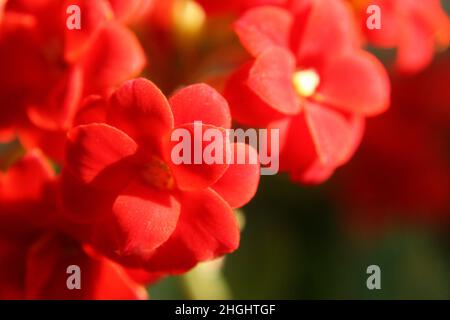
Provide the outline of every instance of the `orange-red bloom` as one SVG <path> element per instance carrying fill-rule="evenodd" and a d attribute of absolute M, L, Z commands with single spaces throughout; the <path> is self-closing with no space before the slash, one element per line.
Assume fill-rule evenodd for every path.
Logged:
<path fill-rule="evenodd" d="M 53 1 L 37 1 L 18 0 L 7 2 L 2 22 L 0 26 L 0 68 L 2 72 L 0 76 L 0 106 L 2 114 L 0 128 L 4 132 L 16 130 L 22 143 L 28 148 L 39 147 L 52 157 L 61 161 L 66 130 L 73 126 L 75 119 L 85 97 L 91 94 L 106 94 L 117 85 L 140 72 L 145 64 L 145 56 L 136 36 L 120 21 L 115 18 L 114 12 L 109 2 L 105 0 Z M 69 30 L 66 26 L 67 15 L 66 10 L 69 5 L 78 5 L 83 14 L 80 30 Z"/>
<path fill-rule="evenodd" d="M 57 180 L 50 166 L 39 151 L 33 150 L 12 166 L 5 175 L 0 175 L 0 299 L 146 299 L 146 290 L 139 280 L 134 280 L 133 275 L 135 271 L 129 271 L 110 260 L 96 253 L 84 243 L 77 240 L 72 236 L 74 225 L 62 219 L 58 204 Z M 81 290 L 69 290 L 67 283 L 67 268 L 72 265 L 76 265 L 82 269 L 81 282 L 82 286 Z"/>
<path fill-rule="evenodd" d="M 68 213 L 71 217 L 86 224 L 85 237 L 97 248 L 114 259 L 133 266 L 143 267 L 148 271 L 159 273 L 173 273 L 185 271 L 197 263 L 235 250 L 239 242 L 239 229 L 232 208 L 242 206 L 254 196 L 259 178 L 259 166 L 250 164 L 174 164 L 171 158 L 171 132 L 180 127 L 192 130 L 194 121 L 203 121 L 203 129 L 216 128 L 225 133 L 224 129 L 230 127 L 231 119 L 226 101 L 211 87 L 201 84 L 189 86 L 179 91 L 168 101 L 154 84 L 144 78 L 126 82 L 110 97 L 106 123 L 94 123 L 76 127 L 70 131 L 66 155 L 67 164 L 63 173 L 64 202 Z M 243 144 L 232 144 L 232 148 L 244 150 L 246 154 L 256 153 L 255 149 Z"/>
<path fill-rule="evenodd" d="M 365 117 L 376 115 L 385 111 L 389 103 L 389 80 L 383 67 L 375 57 L 359 48 L 350 12 L 341 0 L 329 1 L 318 0 L 297 2 L 288 9 L 270 6 L 263 6 L 248 10 L 234 25 L 242 44 L 254 58 L 232 75 L 225 90 L 225 95 L 229 101 L 233 117 L 239 122 L 256 126 L 264 126 L 280 129 L 281 169 L 289 172 L 294 180 L 309 183 L 321 182 L 330 176 L 335 168 L 347 162 L 357 147 L 361 138 Z"/>
<path fill-rule="evenodd" d="M 370 44 L 383 48 L 397 48 L 396 66 L 401 71 L 411 73 L 420 71 L 430 64 L 434 56 L 435 52 L 439 49 L 446 48 L 450 43 L 450 19 L 443 9 L 439 0 L 373 0 L 371 1 L 349 0 L 356 4 L 357 9 L 361 22 L 361 27 L 363 32 Z M 368 16 L 366 10 L 369 5 L 377 5 L 380 9 L 380 29 L 371 29 L 367 28 L 366 23 Z"/>

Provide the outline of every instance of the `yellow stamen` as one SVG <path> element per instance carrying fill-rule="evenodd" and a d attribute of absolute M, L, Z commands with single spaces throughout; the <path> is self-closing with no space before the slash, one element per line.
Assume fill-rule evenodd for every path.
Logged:
<path fill-rule="evenodd" d="M 180 34 L 186 36 L 191 37 L 196 35 L 200 32 L 204 25 L 206 19 L 206 15 L 203 9 L 199 4 L 194 1 L 190 0 L 179 0 L 175 2 L 173 17 L 175 25 L 175 31 Z"/>
<path fill-rule="evenodd" d="M 311 69 L 301 70 L 294 73 L 293 78 L 293 84 L 295 89 L 299 95 L 306 98 L 311 96 L 315 94 L 317 88 L 320 82 L 320 78 L 318 74 L 315 70 Z"/>
<path fill-rule="evenodd" d="M 175 184 L 173 176 L 171 171 L 168 165 L 163 161 L 158 158 L 154 157 L 145 167 L 141 175 L 144 181 L 148 184 L 161 190 L 172 190 Z"/>

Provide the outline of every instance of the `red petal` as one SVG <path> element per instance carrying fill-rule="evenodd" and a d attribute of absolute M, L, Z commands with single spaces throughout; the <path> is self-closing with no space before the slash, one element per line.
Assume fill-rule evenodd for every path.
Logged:
<path fill-rule="evenodd" d="M 366 36 L 371 43 L 377 46 L 387 48 L 391 48 L 396 46 L 399 40 L 402 29 L 401 26 L 403 19 L 399 19 L 398 11 L 399 7 L 404 6 L 404 4 L 397 1 L 374 0 L 370 3 L 379 7 L 382 16 L 381 21 L 381 29 L 371 29 L 367 28 L 367 20 L 368 16 L 366 12 L 367 7 L 365 5 L 359 14 L 361 15 L 361 24 Z"/>
<path fill-rule="evenodd" d="M 353 47 L 360 42 L 356 34 L 355 30 L 357 30 L 351 10 L 347 6 L 344 1 L 317 0 L 312 2 L 313 5 L 304 28 L 303 33 L 298 44 L 297 55 L 297 60 L 302 67 L 312 67 L 319 68 L 327 59 L 335 54 Z"/>
<path fill-rule="evenodd" d="M 15 138 L 15 132 L 13 129 L 7 128 L 1 128 L 0 131 L 0 143 L 5 144 L 6 144 L 13 141 L 12 140 Z"/>
<path fill-rule="evenodd" d="M 93 292 L 91 299 L 96 300 L 146 300 L 148 296 L 145 286 L 139 284 L 132 279 L 121 265 L 115 263 L 108 259 L 99 257 L 98 260 L 98 264 Z"/>
<path fill-rule="evenodd" d="M 181 200 L 181 209 L 180 218 L 176 230 L 169 240 L 159 248 L 153 256 L 146 262 L 146 270 L 150 272 L 161 272 L 178 273 L 183 272 L 191 268 L 198 262 L 213 259 L 222 255 L 236 250 L 239 244 L 239 228 L 233 212 L 227 203 L 211 189 L 207 189 L 199 192 L 184 193 Z"/>
<path fill-rule="evenodd" d="M 123 132 L 106 124 L 89 124 L 76 127 L 69 132 L 66 151 L 67 168 L 73 175 L 77 177 L 84 183 L 92 183 L 105 170 L 118 164 L 125 159 L 135 154 L 137 150 L 137 144 L 127 135 Z"/>
<path fill-rule="evenodd" d="M 109 0 L 110 3 L 113 9 L 115 14 L 115 18 L 125 23 L 132 22 L 143 15 L 145 15 L 148 11 L 152 9 L 155 1 L 153 0 L 130 0 L 126 1 L 120 0 Z"/>
<path fill-rule="evenodd" d="M 363 118 L 352 115 L 347 115 L 339 111 L 316 104 L 309 103 L 305 104 L 305 113 L 295 117 L 281 121 L 272 123 L 269 128 L 280 128 L 280 167 L 282 171 L 288 171 L 293 180 L 309 184 L 321 183 L 329 177 L 337 167 L 348 161 L 358 146 L 361 139 L 364 125 Z"/>
<path fill-rule="evenodd" d="M 174 129 L 173 133 L 183 131 L 183 136 L 179 137 L 174 135 L 174 141 L 170 142 L 169 148 L 166 156 L 166 160 L 169 164 L 178 187 L 183 190 L 197 190 L 207 188 L 216 182 L 224 173 L 228 169 L 230 151 L 227 147 L 228 137 L 225 129 L 207 125 L 197 124 L 188 124 Z M 209 145 L 212 149 L 215 145 L 214 151 L 222 152 L 222 156 L 217 152 L 218 163 L 214 163 L 208 164 L 208 159 L 204 159 L 204 151 Z M 207 130 L 211 130 L 221 136 L 221 139 L 216 142 L 214 137 L 211 141 L 207 141 L 202 137 Z M 173 149 L 178 146 L 183 146 L 183 152 L 190 152 L 190 157 L 186 156 L 180 164 L 174 157 L 178 157 L 180 153 Z M 196 145 L 201 148 L 196 149 Z M 175 138 L 180 138 L 176 141 Z"/>
<path fill-rule="evenodd" d="M 45 190 L 45 186 L 54 178 L 54 172 L 42 153 L 38 150 L 33 150 L 29 152 L 21 159 L 11 166 L 7 172 L 0 181 L 2 182 L 0 192 L 1 200 L 15 201 L 19 200 L 36 201 L 42 201 Z"/>
<path fill-rule="evenodd" d="M 367 115 L 375 115 L 383 112 L 388 108 L 390 100 L 390 82 L 387 74 L 381 63 L 373 56 L 369 53 L 362 51 L 358 51 L 353 53 L 344 55 L 340 55 L 329 61 L 323 72 L 323 80 L 318 89 L 318 99 L 328 104 L 346 111 Z"/>
<path fill-rule="evenodd" d="M 292 23 L 292 15 L 287 11 L 280 8 L 269 6 L 262 6 L 246 11 L 245 13 L 234 25 L 235 30 L 240 39 L 241 42 L 251 54 L 255 57 L 264 51 L 264 50 L 273 46 L 279 46 L 288 48 L 289 44 L 289 40 Z"/>
<path fill-rule="evenodd" d="M 319 184 L 329 179 L 334 172 L 336 167 L 332 165 L 324 164 L 317 158 L 310 166 L 303 170 L 293 170 L 290 174 L 291 180 L 305 184 L 312 185 Z"/>
<path fill-rule="evenodd" d="M 412 18 L 403 25 L 403 32 L 398 40 L 397 62 L 397 66 L 401 71 L 408 72 L 417 72 L 423 69 L 432 62 L 435 51 L 435 36 L 428 26 L 424 24 L 424 22 L 415 17 L 410 17 Z"/>
<path fill-rule="evenodd" d="M 103 97 L 95 95 L 91 95 L 84 99 L 79 111 L 78 111 L 74 120 L 74 125 L 80 125 L 92 123 L 104 123 L 106 120 L 107 105 L 107 101 Z"/>
<path fill-rule="evenodd" d="M 145 288 L 139 285 L 130 278 L 122 267 L 98 255 L 93 255 L 85 250 L 75 240 L 52 234 L 47 234 L 39 238 L 30 248 L 27 255 L 25 283 L 26 291 L 26 298 L 31 299 L 146 299 L 146 294 Z M 81 290 L 68 290 L 67 281 L 71 274 L 67 272 L 69 266 L 74 265 L 79 266 L 81 273 Z"/>
<path fill-rule="evenodd" d="M 361 141 L 364 125 L 364 118 L 354 115 L 346 115 L 342 113 L 318 104 L 308 103 L 305 110 L 306 121 L 311 132 L 320 161 L 324 164 L 336 167 L 348 161 L 355 151 Z"/>
<path fill-rule="evenodd" d="M 250 70 L 247 82 L 248 86 L 252 90 L 267 104 L 280 113 L 292 115 L 299 112 L 301 106 L 299 96 L 295 91 L 293 86 L 292 79 L 296 65 L 295 59 L 289 51 L 278 47 L 273 47 L 266 50 L 258 56 Z"/>
<path fill-rule="evenodd" d="M 160 153 L 162 143 L 167 141 L 169 132 L 173 127 L 173 118 L 168 101 L 159 89 L 151 82 L 142 78 L 125 82 L 112 96 L 110 102 L 111 106 L 107 116 L 107 122 L 124 131 L 138 142 L 138 144 L 148 152 L 153 152 Z"/>
<path fill-rule="evenodd" d="M 174 94 L 169 101 L 172 108 L 175 124 L 177 126 L 197 121 L 201 121 L 205 124 L 213 125 L 218 127 L 229 128 L 231 127 L 231 117 L 227 101 L 213 88 L 206 84 L 195 84 L 184 88 Z"/>
<path fill-rule="evenodd" d="M 234 151 L 234 160 L 225 173 L 212 187 L 221 197 L 225 199 L 232 208 L 236 208 L 241 207 L 251 200 L 255 194 L 258 186 L 260 174 L 260 169 L 258 155 L 257 151 L 252 147 L 246 144 L 240 143 L 236 143 L 231 145 Z M 245 163 L 240 163 L 238 162 L 240 154 L 244 155 Z M 256 162 L 252 162 L 253 158 Z"/>
<path fill-rule="evenodd" d="M 163 273 L 150 273 L 146 271 L 143 269 L 130 268 L 126 268 L 126 271 L 129 276 L 135 281 L 140 284 L 147 285 L 147 286 L 151 284 L 155 283 L 160 280 L 165 276 Z"/>
<path fill-rule="evenodd" d="M 27 253 L 25 282 L 26 294 L 26 299 L 82 299 L 89 295 L 91 288 L 93 272 L 92 266 L 89 259 L 83 252 L 77 243 L 73 240 L 51 234 L 45 234 L 38 239 L 30 248 Z M 82 290 L 69 290 L 67 286 L 67 281 L 68 275 L 66 271 L 69 265 L 76 265 L 80 267 L 81 271 L 81 280 Z"/>
<path fill-rule="evenodd" d="M 135 180 L 128 185 L 115 200 L 112 209 L 112 215 L 105 217 L 105 220 L 100 222 L 94 226 L 93 233 L 93 243 L 107 253 L 129 263 L 138 263 L 149 256 L 152 252 L 169 238 L 174 231 L 176 227 L 180 212 L 180 204 L 169 192 L 145 185 L 142 181 Z"/>
<path fill-rule="evenodd" d="M 102 0 L 71 0 L 66 2 L 62 9 L 66 10 L 71 5 L 77 5 L 80 9 L 81 18 L 80 19 L 81 29 L 77 29 L 69 30 L 68 28 L 64 28 L 65 32 L 64 37 L 65 41 L 64 52 L 64 56 L 67 62 L 74 62 L 86 51 L 93 37 L 103 23 L 113 18 L 113 13 L 109 4 L 108 1 Z M 70 17 L 65 11 L 66 17 Z"/>
<path fill-rule="evenodd" d="M 293 117 L 288 117 L 279 121 L 273 122 L 268 126 L 268 129 L 279 129 L 280 141 L 280 170 L 284 171 L 301 170 L 308 167 L 317 157 L 317 153 L 303 112 L 297 116 Z"/>
<path fill-rule="evenodd" d="M 83 89 L 83 83 L 81 69 L 74 67 L 67 72 L 55 85 L 47 98 L 45 104 L 36 106 L 34 105 L 30 106 L 27 111 L 28 116 L 32 123 L 40 128 L 52 130 L 57 130 L 66 129 L 73 125 L 73 118 L 78 110 Z"/>
<path fill-rule="evenodd" d="M 77 127 L 70 131 L 67 143 L 66 158 L 66 166 L 63 171 L 62 182 L 62 191 L 66 215 L 73 220 L 81 222 L 88 222 L 97 221 L 110 212 L 114 200 L 118 193 L 136 174 L 139 166 L 134 155 L 137 149 L 136 143 L 128 136 L 120 130 L 105 124 L 90 124 Z"/>
<path fill-rule="evenodd" d="M 21 143 L 27 151 L 36 148 L 41 149 L 51 160 L 56 162 L 59 164 L 63 164 L 65 158 L 64 149 L 66 141 L 67 131 L 63 129 L 59 130 L 49 130 L 37 128 L 36 126 L 29 126 L 18 129 L 18 137 Z"/>
<path fill-rule="evenodd" d="M 55 211 L 55 191 L 54 193 L 55 176 L 54 171 L 43 155 L 39 150 L 33 150 L 25 154 L 21 159 L 14 163 L 4 175 L 0 173 L 0 237 L 7 237 L 19 241 L 25 241 L 35 234 L 39 230 L 43 227 L 48 227 Z"/>
<path fill-rule="evenodd" d="M 16 27 L 12 27 L 12 31 L 8 31 L 8 25 L 6 18 L 12 14 L 7 14 L 4 22 L 1 27 L 0 56 L 0 113 L 1 111 L 0 124 L 0 128 L 16 128 L 26 120 L 26 107 L 32 103 L 41 102 L 44 100 L 51 84 L 54 80 L 54 73 L 49 65 L 45 60 L 36 42 L 32 40 L 35 34 L 31 30 L 31 28 L 38 28 L 34 25 L 27 28 Z M 25 20 L 30 19 L 34 22 L 33 17 L 21 14 L 17 14 Z"/>
<path fill-rule="evenodd" d="M 111 22 L 104 25 L 96 34 L 95 38 L 92 39 L 92 46 L 90 46 L 80 63 L 85 76 L 85 82 L 86 94 L 97 93 L 102 93 L 106 91 L 141 72 L 145 64 L 145 55 L 141 46 L 137 38 L 131 31 L 116 23 Z"/>
<path fill-rule="evenodd" d="M 247 81 L 251 65 L 244 65 L 231 75 L 226 84 L 224 94 L 230 106 L 233 120 L 246 125 L 263 127 L 272 120 L 283 117 L 283 114 L 277 111 L 265 102 L 254 92 L 247 86 Z"/>
<path fill-rule="evenodd" d="M 63 168 L 61 189 L 63 202 L 63 210 L 64 218 L 68 218 L 69 222 L 82 224 L 91 223 L 101 220 L 106 215 L 110 213 L 114 201 L 122 185 L 127 183 L 127 179 L 123 175 L 123 171 L 116 174 L 117 170 L 113 170 L 107 174 L 107 179 L 101 179 L 108 181 L 100 183 L 88 184 L 81 181 L 80 178 L 75 176 L 67 170 Z M 84 235 L 87 230 L 82 231 L 76 230 L 76 234 L 80 233 Z M 131 178 L 127 176 L 128 180 Z"/>

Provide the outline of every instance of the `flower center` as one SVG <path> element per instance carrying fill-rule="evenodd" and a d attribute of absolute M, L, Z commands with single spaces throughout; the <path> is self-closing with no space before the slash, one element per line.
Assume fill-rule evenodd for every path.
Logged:
<path fill-rule="evenodd" d="M 311 69 L 307 69 L 305 70 L 301 70 L 294 73 L 292 81 L 295 89 L 299 95 L 305 98 L 310 97 L 315 94 L 317 88 L 320 82 L 320 78 L 318 74 L 315 70 Z"/>
<path fill-rule="evenodd" d="M 175 1 L 173 15 L 173 19 L 175 26 L 175 30 L 181 34 L 179 35 L 190 36 L 194 36 L 198 34 L 204 26 L 206 19 L 206 14 L 202 7 L 199 4 L 192 0 L 179 0 Z"/>
<path fill-rule="evenodd" d="M 175 184 L 173 176 L 171 171 L 168 165 L 163 161 L 157 157 L 153 157 L 150 162 L 146 164 L 141 174 L 141 176 L 146 183 L 161 190 L 172 190 Z"/>

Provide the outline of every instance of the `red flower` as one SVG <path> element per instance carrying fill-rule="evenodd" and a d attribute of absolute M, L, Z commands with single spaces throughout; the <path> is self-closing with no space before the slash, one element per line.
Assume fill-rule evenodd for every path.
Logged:
<path fill-rule="evenodd" d="M 28 239 L 34 235 L 36 231 L 44 230 L 51 222 L 54 216 L 49 212 L 55 212 L 56 206 L 54 195 L 57 189 L 55 184 L 56 178 L 53 170 L 40 151 L 36 150 L 32 150 L 8 169 L 8 171 L 4 174 L 0 172 L 0 237 L 6 237 L 21 240 Z"/>
<path fill-rule="evenodd" d="M 58 210 L 57 189 L 57 181 L 52 169 L 39 151 L 33 150 L 12 166 L 5 175 L 0 175 L 0 299 L 141 299 L 146 297 L 145 288 L 140 280 L 134 280 L 133 273 L 102 256 L 95 253 L 83 243 L 76 240 L 70 234 L 77 226 L 64 221 Z M 69 290 L 66 283 L 69 276 L 66 271 L 69 265 L 78 265 L 81 269 L 82 290 Z"/>
<path fill-rule="evenodd" d="M 33 241 L 21 242 L 0 238 L 0 258 L 2 262 L 0 266 L 0 299 L 84 299 L 88 300 L 109 299 L 146 299 L 147 295 L 144 284 L 136 281 L 126 269 L 114 262 L 95 253 L 90 249 L 71 238 L 59 233 L 47 232 L 36 237 Z M 81 290 L 70 290 L 67 286 L 67 279 L 71 275 L 67 273 L 67 268 L 73 265 L 78 266 L 81 271 Z"/>
<path fill-rule="evenodd" d="M 397 48 L 397 57 L 396 62 L 397 66 L 401 71 L 408 72 L 416 72 L 422 70 L 432 61 L 436 48 L 440 47 L 445 48 L 450 44 L 450 20 L 441 5 L 439 0 L 374 0 L 370 1 L 350 0 L 357 3 L 358 13 L 361 19 L 362 28 L 366 37 L 371 44 L 383 48 Z M 378 5 L 381 11 L 381 28 L 370 30 L 366 25 L 366 21 L 368 17 L 366 10 L 369 5 Z"/>
<path fill-rule="evenodd" d="M 145 287 L 134 280 L 123 267 L 108 259 L 93 252 L 89 247 L 81 246 L 79 242 L 63 235 L 47 233 L 36 239 L 27 250 L 25 261 L 25 299 L 83 299 L 88 300 L 127 299 L 147 299 L 147 294 Z M 70 275 L 67 271 L 68 266 L 76 266 L 80 268 L 81 290 L 69 290 L 67 286 L 67 280 Z"/>
<path fill-rule="evenodd" d="M 335 168 L 347 162 L 357 147 L 363 132 L 364 118 L 382 113 L 389 105 L 389 80 L 383 67 L 372 55 L 359 49 L 350 12 L 342 1 L 335 0 L 331 1 L 317 0 L 300 2 L 289 10 L 270 6 L 257 7 L 246 12 L 235 24 L 235 30 L 244 46 L 254 58 L 232 75 L 225 90 L 234 118 L 241 123 L 280 129 L 280 162 L 282 170 L 289 171 L 294 180 L 310 183 L 321 182 L 330 176 Z"/>
<path fill-rule="evenodd" d="M 24 1 L 9 1 L 6 5 L 5 15 L 0 28 L 0 68 L 2 72 L 0 79 L 0 99 L 3 117 L 0 123 L 0 128 L 18 131 L 20 140 L 27 148 L 40 147 L 48 154 L 59 161 L 62 157 L 59 151 L 63 149 L 63 143 L 66 131 L 72 127 L 85 97 L 91 94 L 106 94 L 113 88 L 130 77 L 138 74 L 143 68 L 145 61 L 144 53 L 135 35 L 116 19 L 109 3 L 103 0 L 89 1 L 85 0 L 73 1 Z M 81 30 L 69 30 L 66 26 L 66 8 L 70 5 L 78 5 L 82 11 Z"/>
<path fill-rule="evenodd" d="M 192 132 L 195 121 L 203 121 L 202 129 L 216 128 L 225 134 L 225 129 L 230 127 L 231 119 L 226 101 L 213 89 L 203 84 L 192 85 L 179 91 L 168 101 L 154 84 L 144 78 L 125 82 L 110 98 L 106 123 L 97 123 L 79 126 L 69 132 L 66 156 L 67 165 L 63 173 L 64 200 L 69 215 L 74 219 L 84 222 L 89 230 L 83 234 L 95 247 L 114 259 L 133 266 L 141 266 L 152 272 L 183 272 L 197 263 L 236 250 L 239 240 L 239 230 L 232 209 L 243 205 L 253 197 L 259 180 L 259 165 L 217 164 L 175 165 L 170 156 L 173 143 L 169 142 L 171 133 L 178 128 L 184 128 Z M 249 146 L 242 144 L 232 144 L 232 149 L 243 151 L 248 155 L 257 152 Z"/>

